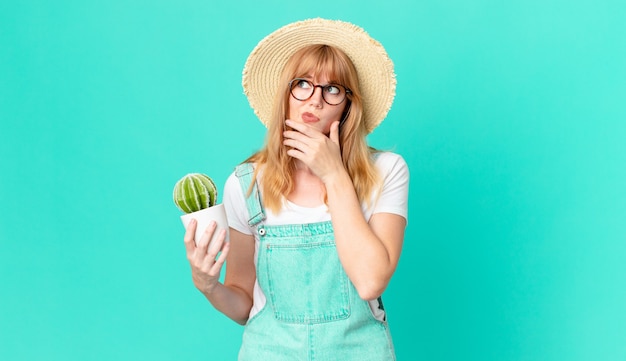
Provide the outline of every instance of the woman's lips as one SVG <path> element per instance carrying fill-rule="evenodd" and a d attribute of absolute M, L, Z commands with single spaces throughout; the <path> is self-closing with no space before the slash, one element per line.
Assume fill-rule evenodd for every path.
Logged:
<path fill-rule="evenodd" d="M 309 123 L 318 122 L 320 119 L 318 117 L 311 113 L 307 112 L 306 112 L 302 114 L 302 119 L 305 123 Z"/>

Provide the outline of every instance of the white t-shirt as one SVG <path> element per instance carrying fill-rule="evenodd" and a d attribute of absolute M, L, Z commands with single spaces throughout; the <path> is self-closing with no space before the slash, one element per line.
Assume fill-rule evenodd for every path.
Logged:
<path fill-rule="evenodd" d="M 397 214 L 407 219 L 408 207 L 408 195 L 409 173 L 407 164 L 401 156 L 391 152 L 381 152 L 376 159 L 375 164 L 378 169 L 383 180 L 382 192 L 380 196 L 373 194 L 372 199 L 377 201 L 368 208 L 366 204 L 362 204 L 362 211 L 367 222 L 374 213 L 390 213 Z M 255 254 L 254 261 L 256 265 L 259 243 L 259 237 L 255 227 L 249 227 L 248 222 L 250 217 L 246 206 L 245 197 L 237 177 L 234 172 L 227 179 L 224 189 L 223 201 L 226 210 L 229 226 L 243 234 L 254 235 L 255 243 Z M 265 208 L 266 218 L 263 224 L 270 225 L 303 224 L 330 221 L 330 214 L 326 205 L 321 205 L 317 207 L 303 207 L 286 200 L 283 209 L 277 214 Z M 255 282 L 253 293 L 253 305 L 249 317 L 251 318 L 265 306 L 266 298 L 258 283 Z M 379 307 L 378 300 L 374 300 L 369 302 L 374 316 L 378 319 L 383 320 L 385 316 L 384 312 Z"/>

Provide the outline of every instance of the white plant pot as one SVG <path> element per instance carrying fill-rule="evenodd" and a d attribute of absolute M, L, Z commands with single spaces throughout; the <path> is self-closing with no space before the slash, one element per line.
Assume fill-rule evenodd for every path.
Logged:
<path fill-rule="evenodd" d="M 229 242 L 229 229 L 225 209 L 223 203 L 195 212 L 182 215 L 181 218 L 183 224 L 186 229 L 191 219 L 197 219 L 197 226 L 195 234 L 195 241 L 197 245 L 212 219 L 216 222 L 217 226 L 210 241 L 211 242 L 216 239 L 222 229 L 226 229 L 226 237 L 225 241 Z"/>

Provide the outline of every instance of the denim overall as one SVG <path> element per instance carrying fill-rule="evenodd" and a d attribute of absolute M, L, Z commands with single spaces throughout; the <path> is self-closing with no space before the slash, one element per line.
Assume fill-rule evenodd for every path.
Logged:
<path fill-rule="evenodd" d="M 331 222 L 269 226 L 264 224 L 265 214 L 255 181 L 252 192 L 245 202 L 250 216 L 249 225 L 255 226 L 260 239 L 256 270 L 258 282 L 266 297 L 266 305 L 246 323 L 239 355 L 239 361 L 379 361 L 396 360 L 387 323 L 374 319 L 368 302 L 361 299 L 346 274 L 339 260 L 334 241 L 334 234 Z M 245 196 L 251 184 L 254 168 L 249 164 L 242 164 L 235 170 Z"/>

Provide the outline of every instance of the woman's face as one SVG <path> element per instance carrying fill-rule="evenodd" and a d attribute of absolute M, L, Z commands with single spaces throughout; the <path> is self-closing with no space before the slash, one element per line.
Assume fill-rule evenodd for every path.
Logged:
<path fill-rule="evenodd" d="M 340 121 L 345 108 L 348 103 L 347 99 L 338 105 L 330 105 L 322 99 L 322 87 L 315 87 L 313 94 L 310 98 L 301 101 L 295 98 L 290 93 L 289 98 L 289 119 L 298 122 L 304 123 L 316 129 L 326 135 L 330 134 L 330 125 L 336 121 Z M 326 76 L 320 76 L 318 77 L 308 77 L 304 78 L 316 85 L 326 85 L 330 83 Z"/>

